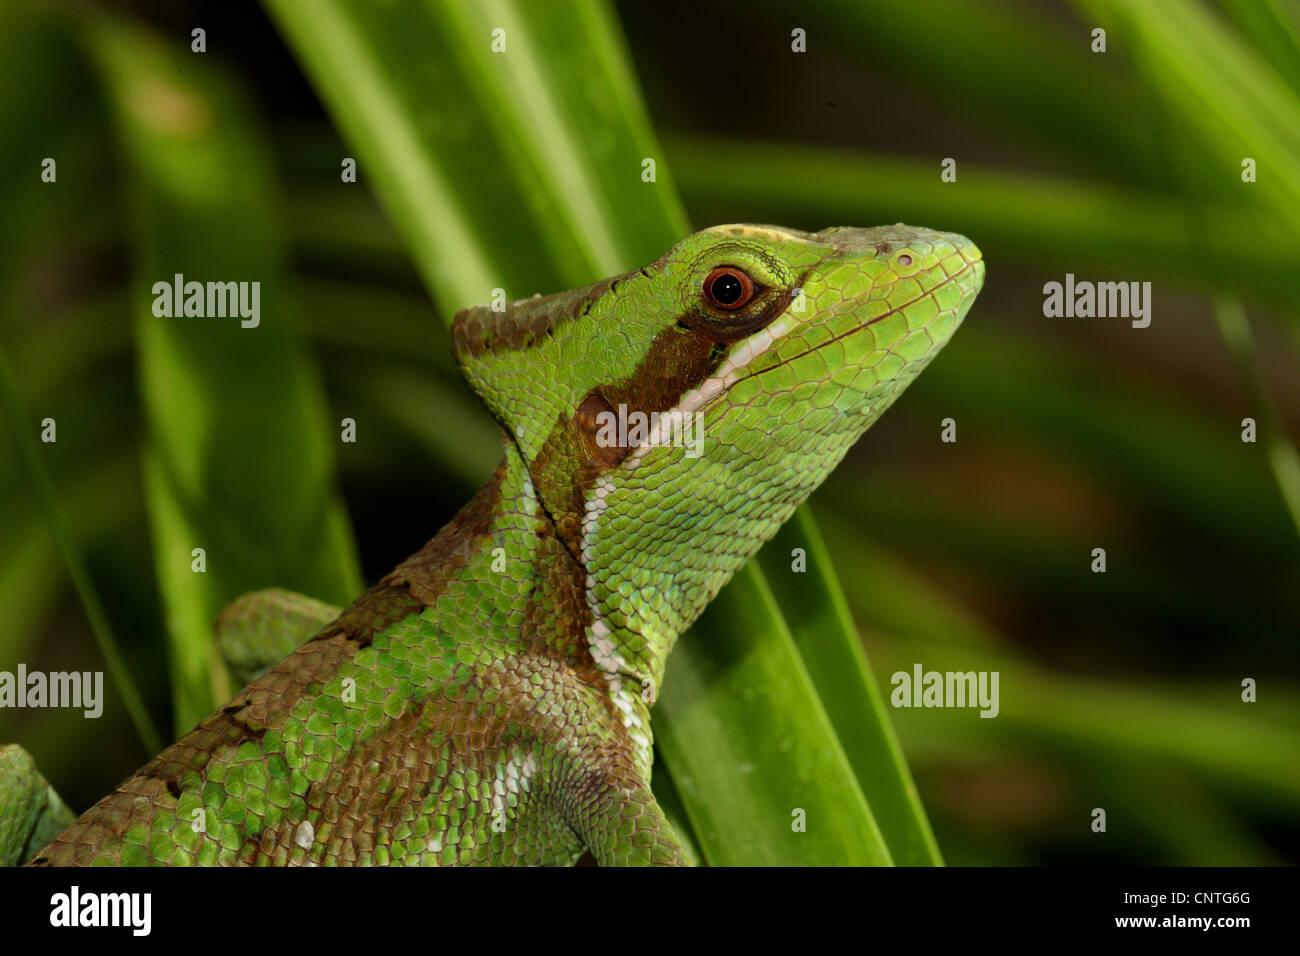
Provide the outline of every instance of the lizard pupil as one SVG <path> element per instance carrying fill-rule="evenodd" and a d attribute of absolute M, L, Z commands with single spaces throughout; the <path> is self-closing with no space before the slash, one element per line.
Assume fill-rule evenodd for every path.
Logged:
<path fill-rule="evenodd" d="M 722 305 L 733 305 L 743 295 L 743 287 L 739 279 L 730 274 L 725 274 L 714 281 L 712 288 L 713 297 Z"/>
<path fill-rule="evenodd" d="M 722 267 L 712 271 L 706 279 L 704 291 L 711 304 L 719 308 L 731 310 L 740 308 L 752 299 L 754 292 L 753 280 L 745 273 L 735 268 Z"/>

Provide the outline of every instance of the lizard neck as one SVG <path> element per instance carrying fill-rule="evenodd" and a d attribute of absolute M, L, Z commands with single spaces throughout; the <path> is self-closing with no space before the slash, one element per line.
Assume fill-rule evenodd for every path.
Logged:
<path fill-rule="evenodd" d="M 606 698 L 631 741 L 636 758 L 648 774 L 652 757 L 649 709 L 661 684 L 665 659 L 676 636 L 648 617 L 620 615 L 616 621 L 602 617 L 590 595 L 596 576 L 583 562 L 581 553 L 557 531 L 556 522 L 538 498 L 531 471 L 513 442 L 506 442 L 505 458 L 487 484 L 423 552 L 406 562 L 446 568 L 455 586 L 440 588 L 444 595 L 431 605 L 441 627 L 493 647 L 501 659 L 546 658 L 560 662 Z M 640 607 L 635 598 L 627 606 Z"/>

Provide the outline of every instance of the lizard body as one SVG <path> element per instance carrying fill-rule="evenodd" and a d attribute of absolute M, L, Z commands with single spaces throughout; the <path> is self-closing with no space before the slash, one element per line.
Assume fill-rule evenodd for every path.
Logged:
<path fill-rule="evenodd" d="M 243 598 L 224 615 L 223 630 L 257 632 L 287 614 L 294 634 L 286 656 L 39 850 L 28 835 L 0 853 L 32 852 L 37 865 L 571 864 L 589 850 L 601 864 L 682 863 L 682 848 L 650 791 L 650 710 L 672 645 L 725 583 L 780 526 L 955 331 L 983 283 L 983 258 L 969 239 L 901 225 L 811 233 L 761 226 L 721 226 L 685 237 L 658 262 L 580 290 L 457 314 L 452 346 L 464 373 L 503 429 L 504 458 L 491 479 L 436 537 L 342 612 L 271 591 Z M 0 760 L 0 819 L 13 787 Z M 25 777 L 23 794 L 49 792 Z"/>

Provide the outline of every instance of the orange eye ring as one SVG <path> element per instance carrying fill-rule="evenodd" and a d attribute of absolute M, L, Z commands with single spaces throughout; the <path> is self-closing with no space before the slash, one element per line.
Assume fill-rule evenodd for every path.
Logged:
<path fill-rule="evenodd" d="M 752 278 L 744 271 L 734 266 L 721 266 L 712 270 L 705 279 L 703 285 L 703 294 L 708 303 L 715 308 L 726 311 L 733 311 L 744 307 L 753 299 L 755 292 L 755 285 Z"/>

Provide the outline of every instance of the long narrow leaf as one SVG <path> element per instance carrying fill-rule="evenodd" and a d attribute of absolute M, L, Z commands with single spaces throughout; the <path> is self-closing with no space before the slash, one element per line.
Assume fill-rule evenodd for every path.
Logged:
<path fill-rule="evenodd" d="M 105 82 L 138 195 L 133 300 L 149 440 L 144 462 L 158 578 L 167 610 L 176 727 L 184 731 L 207 715 L 230 691 L 211 634 L 219 609 L 245 591 L 278 583 L 332 601 L 345 601 L 360 589 L 360 579 L 347 522 L 332 484 L 332 450 L 324 426 L 324 400 L 293 311 L 273 222 L 269 168 L 246 105 L 222 76 L 191 55 L 117 19 L 99 16 L 87 20 L 84 39 Z M 178 275 L 187 281 L 258 283 L 260 304 L 256 325 L 244 328 L 245 316 L 199 318 L 156 314 L 156 283 L 174 284 Z M 279 465 L 271 472 L 261 466 L 272 459 Z"/>

